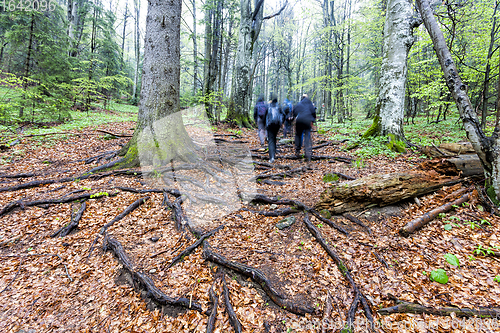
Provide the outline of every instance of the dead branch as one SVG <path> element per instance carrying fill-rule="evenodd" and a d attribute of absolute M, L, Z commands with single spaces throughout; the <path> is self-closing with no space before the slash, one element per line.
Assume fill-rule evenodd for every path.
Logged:
<path fill-rule="evenodd" d="M 203 234 L 196 242 L 189 246 L 183 251 L 176 256 L 167 267 L 168 270 L 171 267 L 180 260 L 186 257 L 187 256 L 196 249 L 199 245 L 203 243 L 204 240 L 210 237 L 215 233 L 225 227 L 225 223 L 212 230 L 208 232 Z"/>
<path fill-rule="evenodd" d="M 209 317 L 207 323 L 206 333 L 211 333 L 214 331 L 216 318 L 217 318 L 218 304 L 218 298 L 213 289 L 213 285 L 212 285 L 209 290 L 209 295 L 210 301 L 212 304 L 212 308 L 211 308 Z"/>
<path fill-rule="evenodd" d="M 398 231 L 401 235 L 406 237 L 417 230 L 421 228 L 427 224 L 441 213 L 444 213 L 450 210 L 455 206 L 459 205 L 469 200 L 471 194 L 467 193 L 456 200 L 436 208 L 425 214 L 411 221 Z"/>
<path fill-rule="evenodd" d="M 358 295 L 361 300 L 365 298 L 357 286 L 350 272 L 346 266 L 345 266 L 340 257 L 335 251 L 335 250 L 328 245 L 318 229 L 310 222 L 306 211 L 304 218 L 304 222 L 307 228 L 325 250 L 335 262 L 337 266 L 340 271 L 344 276 L 353 289 L 356 295 Z M 373 325 L 373 318 L 371 310 L 366 301 L 362 302 L 365 314 L 371 325 Z"/>
<path fill-rule="evenodd" d="M 361 227 L 365 228 L 368 234 L 371 234 L 371 229 L 362 222 L 362 221 L 355 217 L 347 213 L 344 213 L 343 216 L 344 217 L 352 222 L 361 226 Z"/>
<path fill-rule="evenodd" d="M 240 333 L 242 332 L 242 328 L 230 301 L 229 292 L 226 281 L 225 276 L 225 274 L 222 275 L 223 286 L 223 290 L 225 305 L 226 311 L 228 315 L 231 325 L 236 333 Z"/>
<path fill-rule="evenodd" d="M 263 289 L 273 302 L 277 304 L 280 307 L 286 310 L 299 315 L 304 315 L 307 313 L 313 313 L 315 309 L 311 306 L 296 305 L 277 292 L 265 275 L 259 270 L 237 262 L 230 261 L 221 255 L 210 250 L 207 241 L 204 244 L 204 258 L 215 263 L 237 272 L 247 277 L 249 277 Z"/>
<path fill-rule="evenodd" d="M 82 217 L 83 213 L 86 208 L 86 200 L 85 202 L 84 200 L 79 209 L 75 215 L 74 217 L 71 211 L 71 221 L 68 225 L 63 227 L 51 235 L 52 239 L 53 238 L 57 236 L 63 237 L 67 236 L 70 232 L 77 228 L 80 220 Z"/>
<path fill-rule="evenodd" d="M 120 242 L 108 235 L 106 236 L 104 243 L 104 251 L 111 250 L 116 255 L 126 271 L 130 274 L 133 280 L 135 289 L 138 290 L 142 290 L 146 291 L 148 297 L 152 299 L 156 303 L 162 305 L 167 305 L 180 306 L 202 312 L 201 306 L 196 302 L 186 298 L 182 297 L 175 299 L 167 295 L 155 286 L 153 280 L 145 274 L 134 270 L 133 265 L 123 248 Z"/>
<path fill-rule="evenodd" d="M 436 307 L 438 308 L 427 307 L 416 303 L 412 303 L 396 299 L 393 295 L 388 296 L 397 303 L 395 306 L 381 309 L 377 311 L 380 315 L 389 315 L 395 313 L 405 313 L 428 314 L 440 316 L 449 316 L 453 314 L 459 317 L 472 317 L 477 316 L 481 318 L 489 317 L 490 318 L 498 318 L 500 315 L 500 308 L 486 307 L 479 307 L 475 309 L 452 307 Z"/>

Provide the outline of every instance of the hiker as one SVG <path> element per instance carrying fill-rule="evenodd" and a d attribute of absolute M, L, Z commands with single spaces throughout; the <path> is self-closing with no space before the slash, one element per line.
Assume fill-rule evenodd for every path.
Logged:
<path fill-rule="evenodd" d="M 302 97 L 300 102 L 294 107 L 293 112 L 296 122 L 295 145 L 295 152 L 296 156 L 300 156 L 300 151 L 303 143 L 304 144 L 305 156 L 308 162 L 311 162 L 312 152 L 311 132 L 312 124 L 316 118 L 316 110 L 313 104 L 306 93 Z"/>
<path fill-rule="evenodd" d="M 268 139 L 268 146 L 270 161 L 269 159 L 270 164 L 274 162 L 276 150 L 276 138 L 279 131 L 284 120 L 284 114 L 282 109 L 277 102 L 277 97 L 273 97 L 271 104 L 269 106 L 266 118 L 266 127 Z"/>
<path fill-rule="evenodd" d="M 264 99 L 261 95 L 258 99 L 256 104 L 254 108 L 254 119 L 256 123 L 258 128 L 257 131 L 261 146 L 264 146 L 266 137 L 266 116 L 268 111 L 268 107 L 264 101 Z"/>
<path fill-rule="evenodd" d="M 293 106 L 292 102 L 287 99 L 285 99 L 283 105 L 283 111 L 285 115 L 284 127 L 283 132 L 283 137 L 286 138 L 289 132 L 291 135 L 291 133 L 293 118 Z"/>

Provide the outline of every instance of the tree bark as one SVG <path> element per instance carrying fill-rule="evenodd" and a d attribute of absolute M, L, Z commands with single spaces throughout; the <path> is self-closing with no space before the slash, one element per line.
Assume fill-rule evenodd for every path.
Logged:
<path fill-rule="evenodd" d="M 442 32 L 437 24 L 428 0 L 417 0 L 417 6 L 424 22 L 426 28 L 433 42 L 435 51 L 444 74 L 447 85 L 454 99 L 465 129 L 467 136 L 483 165 L 488 185 L 490 184 L 498 201 L 500 198 L 500 128 L 496 127 L 491 137 L 487 137 L 481 128 L 480 122 L 478 119 L 467 94 L 467 88 L 461 79 L 445 40 Z"/>
<path fill-rule="evenodd" d="M 455 178 L 440 175 L 436 172 L 432 170 L 430 171 L 414 171 L 401 173 L 383 174 L 377 174 L 362 178 L 329 188 L 321 194 L 320 199 L 315 208 L 319 210 L 323 209 L 327 209 L 334 214 L 339 214 L 344 212 L 363 209 L 370 206 L 384 206 L 398 202 L 402 200 L 432 192 L 446 185 L 450 185 L 459 182 Z"/>
<path fill-rule="evenodd" d="M 364 136 L 388 135 L 392 134 L 399 140 L 404 138 L 403 126 L 404 116 L 405 88 L 407 73 L 407 59 L 409 51 L 414 41 L 412 30 L 412 8 L 410 0 L 389 0 L 387 3 L 387 11 L 384 29 L 383 57 L 379 85 L 379 91 L 375 116 L 373 124 Z"/>
<path fill-rule="evenodd" d="M 146 30 L 143 72 L 141 88 L 141 97 L 137 125 L 133 136 L 127 145 L 118 153 L 125 156 L 125 161 L 114 167 L 134 167 L 140 165 L 156 164 L 165 165 L 175 159 L 192 160 L 194 152 L 193 144 L 184 126 L 179 105 L 180 96 L 179 92 L 180 82 L 180 24 L 181 2 L 164 2 L 159 0 L 149 1 Z"/>

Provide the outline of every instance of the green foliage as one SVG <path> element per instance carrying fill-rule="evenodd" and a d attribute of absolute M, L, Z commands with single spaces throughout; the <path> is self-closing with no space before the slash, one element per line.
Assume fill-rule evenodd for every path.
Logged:
<path fill-rule="evenodd" d="M 338 181 L 340 177 L 336 174 L 335 174 L 328 173 L 323 176 L 323 182 L 327 183 L 334 182 Z"/>
<path fill-rule="evenodd" d="M 437 269 L 430 272 L 430 279 L 431 281 L 435 281 L 442 284 L 446 284 L 447 283 L 449 279 L 444 269 Z"/>
<path fill-rule="evenodd" d="M 109 193 L 105 192 L 101 192 L 93 194 L 90 196 L 91 200 L 93 198 L 99 198 L 105 196 L 109 196 Z"/>
<path fill-rule="evenodd" d="M 455 254 L 446 253 L 444 256 L 445 259 L 449 264 L 460 267 L 460 264 L 458 259 Z"/>
<path fill-rule="evenodd" d="M 494 281 L 500 283 L 500 275 L 496 275 L 494 279 Z"/>

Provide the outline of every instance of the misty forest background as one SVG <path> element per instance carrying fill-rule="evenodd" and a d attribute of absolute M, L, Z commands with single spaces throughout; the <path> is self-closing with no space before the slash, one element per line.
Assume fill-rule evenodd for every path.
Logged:
<path fill-rule="evenodd" d="M 2 131 L 14 132 L 24 125 L 42 125 L 52 122 L 66 122 L 82 114 L 98 113 L 108 109 L 135 113 L 139 103 L 147 5 L 137 0 L 121 1 L 77 0 L 52 2 L 51 10 L 24 11 L 14 7 L 9 1 L 0 12 L 0 125 Z M 383 29 L 387 0 L 353 0 L 321 1 L 303 0 L 289 2 L 278 15 L 264 21 L 259 36 L 252 48 L 252 62 L 248 65 L 250 75 L 249 96 L 245 109 L 250 114 L 258 96 L 276 94 L 281 102 L 286 97 L 297 102 L 302 93 L 308 93 L 315 104 L 325 125 L 362 123 L 368 127 L 375 111 L 383 52 Z M 209 118 L 213 123 L 231 120 L 235 58 L 237 49 L 241 2 L 232 0 L 184 0 L 181 24 L 181 107 L 204 104 Z M 478 1 L 436 1 L 433 7 L 462 78 L 466 82 L 472 103 L 487 132 L 492 131 L 499 92 L 499 35 L 497 19 L 498 2 L 494 0 Z M 409 52 L 406 92 L 405 119 L 410 122 L 420 119 L 425 123 L 438 123 L 444 120 L 459 127 L 458 116 L 453 100 L 446 86 L 432 43 L 424 27 L 420 25 L 414 32 L 415 41 Z M 263 16 L 278 12 L 286 3 L 265 1 Z"/>

